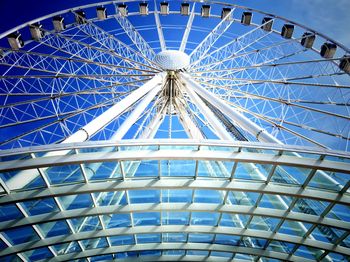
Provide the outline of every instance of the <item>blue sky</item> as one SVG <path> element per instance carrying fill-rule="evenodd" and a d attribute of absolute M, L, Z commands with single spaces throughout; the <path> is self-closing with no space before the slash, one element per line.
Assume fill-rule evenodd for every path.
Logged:
<path fill-rule="evenodd" d="M 350 47 L 350 34 L 349 30 L 350 20 L 348 13 L 350 9 L 350 0 L 237 0 L 233 1 L 227 0 L 229 2 L 258 9 L 283 16 L 290 19 L 308 26 L 321 32 L 349 47 Z M 59 0 L 54 1 L 50 0 L 0 0 L 0 32 L 3 32 L 17 25 L 32 19 L 60 10 L 89 3 L 96 2 L 96 0 Z"/>

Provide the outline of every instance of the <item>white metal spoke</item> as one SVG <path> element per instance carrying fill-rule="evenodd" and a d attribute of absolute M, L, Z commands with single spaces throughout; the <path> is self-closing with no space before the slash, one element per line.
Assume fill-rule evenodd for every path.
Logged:
<path fill-rule="evenodd" d="M 196 63 L 202 59 L 209 51 L 212 47 L 213 44 L 226 32 L 233 22 L 233 21 L 230 17 L 233 11 L 233 8 L 228 15 L 213 29 L 197 47 L 192 51 L 190 55 L 192 63 L 194 62 Z"/>
<path fill-rule="evenodd" d="M 187 23 L 186 28 L 183 35 L 181 42 L 180 48 L 179 50 L 184 52 L 186 48 L 187 43 L 189 35 L 191 31 L 192 25 L 195 15 L 195 3 L 193 3 L 192 10 Z"/>
<path fill-rule="evenodd" d="M 127 18 L 127 17 L 120 13 L 119 9 L 116 6 L 116 13 L 115 18 L 138 49 L 140 53 L 141 53 L 146 57 L 151 60 L 154 58 L 155 54 L 153 50 L 140 34 L 134 27 Z"/>
<path fill-rule="evenodd" d="M 159 16 L 159 13 L 157 9 L 157 5 L 156 0 L 154 0 L 154 9 L 155 7 L 154 15 L 157 28 L 158 35 L 161 48 L 161 51 L 165 51 L 166 49 L 166 44 L 164 38 L 162 27 Z"/>

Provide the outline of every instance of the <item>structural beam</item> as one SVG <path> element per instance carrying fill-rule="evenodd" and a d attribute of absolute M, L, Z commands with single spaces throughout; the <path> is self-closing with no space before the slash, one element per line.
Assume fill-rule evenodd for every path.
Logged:
<path fill-rule="evenodd" d="M 257 138 L 259 140 L 264 142 L 275 143 L 281 144 L 281 142 L 263 129 L 240 113 L 235 110 L 222 100 L 208 91 L 197 83 L 197 82 L 193 80 L 191 76 L 185 73 L 180 73 L 182 78 L 187 82 L 190 87 L 194 91 L 200 96 L 215 107 L 222 112 L 234 122 Z"/>
<path fill-rule="evenodd" d="M 180 88 L 185 92 L 190 99 L 193 104 L 198 108 L 203 115 L 208 121 L 213 129 L 214 132 L 220 139 L 225 140 L 233 140 L 233 138 L 220 121 L 210 109 L 204 102 L 195 92 L 188 81 L 186 81 L 187 85 L 183 85 L 179 84 Z"/>
<path fill-rule="evenodd" d="M 151 90 L 162 83 L 164 75 L 164 73 L 160 73 L 153 78 L 142 86 L 130 94 L 125 98 L 117 103 L 109 109 L 76 132 L 69 137 L 65 139 L 62 143 L 82 142 L 87 140 L 97 132 L 116 118 Z M 14 176 L 14 177 L 7 181 L 7 185 L 11 190 L 23 188 L 40 175 L 35 168 L 34 169 L 23 173 L 21 172 Z M 54 156 L 58 156 L 61 158 L 70 151 L 61 151 L 59 152 L 51 152 L 47 153 L 46 157 Z"/>
<path fill-rule="evenodd" d="M 24 201 L 35 200 L 44 198 L 55 197 L 89 193 L 110 192 L 130 190 L 153 189 L 157 190 L 162 189 L 195 189 L 242 192 L 250 192 L 295 197 L 335 203 L 350 206 L 350 196 L 345 194 L 344 195 L 338 192 L 320 191 L 319 188 L 305 187 L 295 185 L 291 186 L 288 184 L 284 185 L 271 182 L 267 184 L 265 181 L 243 182 L 239 180 L 227 178 L 226 181 L 224 178 L 212 180 L 200 179 L 193 180 L 194 176 L 178 179 L 171 178 L 167 179 L 164 175 L 161 179 L 154 177 L 143 180 L 135 179 L 130 179 L 123 181 L 121 177 L 119 181 L 111 182 L 112 181 L 97 182 L 85 184 L 85 183 L 70 185 L 62 185 L 58 187 L 53 187 L 41 189 L 36 189 L 13 193 L 0 197 L 0 204 L 9 204 Z"/>
<path fill-rule="evenodd" d="M 334 247 L 333 243 L 327 243 L 319 241 L 281 233 L 267 232 L 263 230 L 257 230 L 251 229 L 214 226 L 199 226 L 192 225 L 188 226 L 184 225 L 163 225 L 159 226 L 141 226 L 121 228 L 112 228 L 103 230 L 82 232 L 71 235 L 65 235 L 54 237 L 46 238 L 38 241 L 21 244 L 0 252 L 0 256 L 9 255 L 17 253 L 21 253 L 32 249 L 45 247 L 70 242 L 103 237 L 107 237 L 127 235 L 151 234 L 175 233 L 179 232 L 189 234 L 193 233 L 208 234 L 217 234 L 248 237 L 279 241 L 306 246 L 308 247 L 321 249 L 327 251 L 336 252 L 345 255 L 350 255 L 350 249 L 345 247 L 340 246 Z M 230 245 L 231 248 L 235 247 Z"/>
<path fill-rule="evenodd" d="M 93 207 L 59 211 L 11 220 L 0 223 L 0 229 L 4 230 L 44 223 L 57 221 L 61 220 L 103 215 L 120 214 L 140 213 L 149 212 L 198 212 L 236 214 L 255 216 L 260 216 L 306 223 L 324 226 L 331 227 L 343 230 L 350 228 L 350 222 L 308 214 L 279 209 L 252 206 L 229 204 L 192 203 L 191 204 L 185 203 L 152 203 L 148 204 L 136 204 L 120 205 L 98 206 Z"/>
<path fill-rule="evenodd" d="M 193 21 L 195 16 L 195 3 L 194 1 L 192 8 L 192 10 L 187 23 L 186 27 L 181 43 L 179 50 L 180 51 L 184 52 L 186 48 L 187 42 L 192 26 Z"/>
<path fill-rule="evenodd" d="M 288 253 L 284 253 L 267 250 L 262 250 L 257 248 L 243 247 L 239 247 L 235 246 L 214 244 L 192 243 L 154 243 L 150 244 L 127 245 L 123 246 L 115 246 L 108 248 L 99 248 L 88 250 L 83 251 L 85 252 L 79 252 L 62 255 L 53 258 L 49 261 L 67 261 L 75 259 L 86 258 L 95 256 L 100 255 L 125 252 L 131 251 L 132 252 L 152 250 L 192 250 L 215 251 L 220 252 L 239 253 L 256 256 L 260 256 L 282 260 L 301 261 L 309 262 L 314 261 L 303 257 L 297 256 L 295 255 L 289 256 Z"/>

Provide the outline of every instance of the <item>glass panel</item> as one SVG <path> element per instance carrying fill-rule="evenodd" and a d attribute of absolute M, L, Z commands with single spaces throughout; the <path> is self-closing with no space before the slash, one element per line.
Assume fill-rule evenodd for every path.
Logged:
<path fill-rule="evenodd" d="M 25 176 L 27 174 L 25 173 L 30 173 L 37 174 L 36 179 L 35 179 L 23 188 L 24 189 L 33 189 L 42 187 L 46 187 L 46 185 L 44 181 L 40 175 L 37 169 L 27 169 L 29 170 L 25 170 L 6 172 L 0 173 L 0 178 L 6 182 L 13 177 L 14 177 L 17 175 Z"/>
<path fill-rule="evenodd" d="M 173 160 L 167 161 L 169 160 L 165 160 L 161 161 L 161 174 L 162 176 L 183 177 L 194 177 L 195 173 L 195 161 L 187 160 Z"/>
<path fill-rule="evenodd" d="M 278 219 L 274 219 L 267 217 L 257 216 L 253 216 L 252 220 L 251 221 L 248 226 L 249 229 L 261 230 L 266 231 L 273 231 L 274 228 L 277 223 Z"/>
<path fill-rule="evenodd" d="M 327 217 L 335 219 L 342 220 L 348 222 L 350 222 L 350 209 L 349 207 L 344 205 L 336 204 L 332 209 L 326 216 Z"/>
<path fill-rule="evenodd" d="M 130 202 L 131 204 L 148 203 L 159 203 L 160 201 L 160 191 L 158 190 L 133 190 L 129 191 L 129 196 Z"/>
<path fill-rule="evenodd" d="M 287 166 L 280 165 L 282 166 L 277 166 L 277 167 L 271 179 L 271 181 L 285 184 L 285 183 L 290 184 L 303 184 L 306 179 L 311 172 L 313 170 L 304 168 Z"/>
<path fill-rule="evenodd" d="M 111 243 L 112 246 L 126 245 L 130 245 L 135 244 L 134 237 L 133 235 L 122 235 L 118 236 L 111 236 L 109 239 Z"/>
<path fill-rule="evenodd" d="M 67 210 L 82 208 L 92 207 L 93 205 L 93 203 L 90 194 L 80 194 L 78 195 L 72 195 L 61 197 L 60 198 L 62 206 Z"/>
<path fill-rule="evenodd" d="M 236 205 L 252 206 L 255 205 L 256 201 L 259 196 L 259 193 L 243 192 L 230 191 L 226 202 L 227 204 Z"/>
<path fill-rule="evenodd" d="M 220 226 L 234 227 L 238 227 L 239 228 L 243 227 L 241 223 L 241 221 L 238 215 L 224 213 L 222 216 L 222 217 L 219 224 L 220 224 Z"/>
<path fill-rule="evenodd" d="M 304 257 L 306 258 L 315 260 L 321 253 L 321 251 L 317 249 L 309 247 L 301 246 L 295 251 L 297 252 L 293 253 L 298 256 Z"/>
<path fill-rule="evenodd" d="M 1 205 L 0 208 L 0 222 L 8 221 L 9 220 L 18 219 L 23 217 L 23 215 L 14 204 L 11 204 L 7 205 Z"/>
<path fill-rule="evenodd" d="M 158 167 L 158 161 L 154 160 L 152 161 L 141 161 L 134 175 L 136 177 L 157 177 L 159 176 Z M 124 166 L 127 167 L 127 165 Z"/>
<path fill-rule="evenodd" d="M 37 240 L 40 238 L 39 237 L 36 233 L 31 226 L 26 226 L 24 227 L 20 227 L 3 231 L 7 238 L 11 243 L 11 244 L 15 245 L 31 241 Z"/>
<path fill-rule="evenodd" d="M 267 176 L 266 173 L 268 172 L 264 171 L 262 174 L 257 164 L 249 163 L 245 163 L 239 162 L 236 169 L 234 174 L 234 178 L 248 180 L 265 180 Z"/>
<path fill-rule="evenodd" d="M 70 233 L 71 233 L 71 231 L 68 226 L 66 222 L 64 220 L 62 221 L 52 222 L 40 224 L 39 226 L 45 237 L 52 237 L 60 235 L 66 235 Z"/>
<path fill-rule="evenodd" d="M 102 217 L 104 222 L 106 226 L 106 228 L 112 228 L 123 227 L 127 227 L 131 226 L 131 222 L 130 215 L 128 214 L 113 214 L 111 215 L 106 215 Z"/>
<path fill-rule="evenodd" d="M 165 225 L 188 225 L 189 223 L 189 212 L 162 212 L 162 224 Z"/>
<path fill-rule="evenodd" d="M 161 251 L 157 250 L 149 250 L 145 251 L 141 251 L 139 252 L 139 256 L 159 256 L 161 255 Z"/>
<path fill-rule="evenodd" d="M 52 246 L 57 253 L 59 254 L 63 254 L 76 252 L 80 252 L 81 250 L 81 249 L 77 242 L 71 242 L 69 243 L 65 243 Z"/>
<path fill-rule="evenodd" d="M 34 250 L 31 250 L 23 253 L 25 254 L 23 255 L 27 256 L 30 261 L 36 261 L 46 259 L 53 257 L 53 255 L 49 249 L 45 247 L 41 248 L 38 248 Z"/>
<path fill-rule="evenodd" d="M 56 204 L 55 200 L 52 198 L 46 198 L 42 199 L 22 202 L 22 205 L 29 215 L 37 215 L 41 214 L 54 212 L 59 210 L 58 206 Z"/>
<path fill-rule="evenodd" d="M 230 177 L 231 175 L 232 168 L 233 164 L 233 162 L 213 161 L 198 161 L 198 172 L 197 176 L 200 177 Z"/>
<path fill-rule="evenodd" d="M 113 260 L 113 256 L 111 255 L 103 255 L 99 256 L 91 257 L 90 260 L 91 262 L 100 261 L 111 261 Z"/>
<path fill-rule="evenodd" d="M 96 238 L 92 239 L 82 240 L 81 243 L 82 243 L 84 248 L 86 249 L 90 249 L 99 248 L 108 247 L 108 243 L 106 239 L 107 238 Z"/>
<path fill-rule="evenodd" d="M 321 171 L 317 171 L 309 183 L 308 186 L 330 190 L 339 191 L 342 189 L 342 185 L 344 185 L 348 180 L 348 174 L 341 174 L 329 172 Z M 343 176 L 347 179 L 345 180 L 343 180 L 345 179 L 340 177 Z"/>
<path fill-rule="evenodd" d="M 214 238 L 214 234 L 204 234 L 190 233 L 189 236 L 189 242 L 202 243 L 212 243 Z"/>
<path fill-rule="evenodd" d="M 193 212 L 191 218 L 191 224 L 194 225 L 203 225 L 214 226 L 217 224 L 219 216 L 219 213 L 211 213 L 197 212 Z"/>
<path fill-rule="evenodd" d="M 192 190 L 162 190 L 162 202 L 166 202 L 183 203 L 187 203 L 192 201 Z"/>
<path fill-rule="evenodd" d="M 133 214 L 134 224 L 135 226 L 139 226 L 156 225 L 160 225 L 160 213 L 156 212 L 151 212 L 147 213 L 135 213 Z"/>
<path fill-rule="evenodd" d="M 287 242 L 275 241 L 271 241 L 267 248 L 268 250 L 277 251 L 275 252 L 291 253 L 295 245 Z"/>
<path fill-rule="evenodd" d="M 183 233 L 163 233 L 162 236 L 162 241 L 165 242 L 186 242 L 187 236 L 187 234 Z"/>
<path fill-rule="evenodd" d="M 209 255 L 209 252 L 208 251 L 196 250 L 188 250 L 187 253 L 187 255 L 192 256 L 205 256 L 205 257 Z"/>
<path fill-rule="evenodd" d="M 230 258 L 232 257 L 232 253 L 224 252 L 220 252 L 214 251 L 209 255 L 213 256 L 226 258 Z"/>
<path fill-rule="evenodd" d="M 219 204 L 223 202 L 225 193 L 224 191 L 208 190 L 195 190 L 194 198 L 194 202 L 197 203 L 214 203 Z"/>
<path fill-rule="evenodd" d="M 69 183 L 76 182 L 81 182 L 84 180 L 79 166 L 77 165 L 66 165 L 62 166 L 56 166 L 45 169 L 45 172 L 50 183 L 53 184 Z"/>
<path fill-rule="evenodd" d="M 293 235 L 303 237 L 306 232 L 304 228 L 304 227 L 301 226 L 299 222 L 291 221 L 286 220 L 282 225 L 278 232 L 281 233 Z M 310 225 L 306 223 L 303 223 L 303 224 L 306 228 L 307 226 L 310 227 Z"/>
<path fill-rule="evenodd" d="M 150 243 L 160 243 L 161 241 L 161 235 L 159 234 L 138 234 L 137 236 L 136 234 L 137 242 L 137 243 L 141 244 Z"/>
<path fill-rule="evenodd" d="M 298 199 L 293 209 L 293 211 L 298 212 L 310 214 L 314 215 L 318 215 L 322 214 L 326 206 L 325 203 L 318 201 L 313 200 L 305 198 L 306 199 L 301 198 L 299 199 Z"/>
<path fill-rule="evenodd" d="M 84 169 L 89 180 L 100 180 L 112 178 L 121 178 L 122 176 L 119 162 L 100 162 L 98 163 L 84 164 Z"/>
<path fill-rule="evenodd" d="M 221 234 L 217 234 L 215 238 L 215 244 L 219 244 L 228 245 L 236 246 L 238 243 L 240 239 L 240 236 L 228 235 Z"/>
<path fill-rule="evenodd" d="M 118 205 L 122 205 L 123 206 L 128 204 L 126 196 L 125 191 L 117 191 L 113 192 L 108 192 L 94 193 L 94 196 L 99 207 L 100 206 Z"/>
<path fill-rule="evenodd" d="M 71 219 L 72 225 L 74 226 L 74 230 L 79 232 L 90 231 L 98 230 L 102 229 L 102 227 L 97 216 L 91 216 L 89 217 L 83 217 L 75 219 Z"/>
<path fill-rule="evenodd" d="M 279 198 L 279 196 L 270 194 L 264 194 L 259 204 L 259 207 L 270 208 L 275 209 L 286 210 L 288 207 L 286 203 Z"/>

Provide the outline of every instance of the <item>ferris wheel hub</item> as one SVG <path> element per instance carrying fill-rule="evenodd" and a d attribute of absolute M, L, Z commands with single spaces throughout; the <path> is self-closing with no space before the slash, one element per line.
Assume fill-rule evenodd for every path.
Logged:
<path fill-rule="evenodd" d="M 178 70 L 186 68 L 190 63 L 190 57 L 185 53 L 181 51 L 175 50 L 167 50 L 161 52 L 156 55 L 155 60 L 155 61 L 162 69 L 167 70 Z"/>

